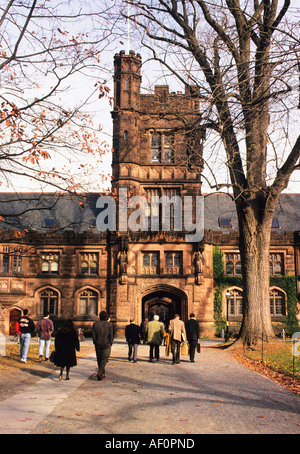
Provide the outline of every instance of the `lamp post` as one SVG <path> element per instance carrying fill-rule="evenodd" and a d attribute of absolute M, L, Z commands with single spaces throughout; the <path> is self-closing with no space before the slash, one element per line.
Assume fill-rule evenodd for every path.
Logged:
<path fill-rule="evenodd" d="M 225 296 L 226 294 L 226 324 L 225 339 L 225 343 L 229 342 L 229 319 L 228 321 L 229 313 L 229 301 L 230 293 L 227 289 Z"/>

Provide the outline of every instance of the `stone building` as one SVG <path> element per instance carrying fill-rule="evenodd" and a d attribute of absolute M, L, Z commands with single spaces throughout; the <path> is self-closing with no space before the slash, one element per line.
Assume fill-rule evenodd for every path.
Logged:
<path fill-rule="evenodd" d="M 132 316 L 139 323 L 157 313 L 166 324 L 178 312 L 184 321 L 192 311 L 200 323 L 201 335 L 214 335 L 216 312 L 214 301 L 217 286 L 214 274 L 213 259 L 216 246 L 223 252 L 224 281 L 219 290 L 223 303 L 221 312 L 233 322 L 240 322 L 242 305 L 241 268 L 238 247 L 237 220 L 234 203 L 228 194 L 201 194 L 202 152 L 206 135 L 198 126 L 201 113 L 198 90 L 193 86 L 183 92 L 170 93 L 168 86 L 156 86 L 152 94 L 141 94 L 141 57 L 132 52 L 127 55 L 123 51 L 115 56 L 114 85 L 113 132 L 112 195 L 96 194 L 81 195 L 77 200 L 68 195 L 40 194 L 1 194 L 3 219 L 0 234 L 0 321 L 5 334 L 13 334 L 16 320 L 27 307 L 33 319 L 38 320 L 46 309 L 51 312 L 53 319 L 72 318 L 78 327 L 89 328 L 97 318 L 100 310 L 107 309 L 120 336 Z M 300 194 L 286 194 L 281 196 L 274 218 L 270 254 L 271 285 L 270 290 L 270 311 L 275 322 L 289 311 L 289 296 L 283 282 L 286 276 L 294 276 L 295 295 L 299 295 L 300 257 L 299 253 L 300 209 Z M 22 213 L 21 219 L 12 213 Z M 165 204 L 156 202 L 166 200 Z"/>

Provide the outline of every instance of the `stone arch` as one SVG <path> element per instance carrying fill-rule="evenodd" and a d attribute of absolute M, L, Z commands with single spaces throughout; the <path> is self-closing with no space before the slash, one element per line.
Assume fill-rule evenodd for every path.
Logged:
<path fill-rule="evenodd" d="M 56 316 L 60 316 L 61 312 L 61 291 L 56 287 L 52 285 L 44 285 L 41 287 L 37 288 L 34 292 L 34 299 L 35 311 L 38 316 L 43 316 L 43 314 L 41 310 L 41 302 L 40 300 L 42 292 L 43 292 L 49 289 L 57 293 L 57 312 Z"/>
<path fill-rule="evenodd" d="M 282 288 L 275 286 L 271 286 L 269 290 L 270 300 L 270 306 L 271 316 L 275 316 L 274 317 L 278 316 L 280 317 L 287 314 L 287 297 L 286 293 Z M 280 297 L 281 301 L 281 306 L 282 310 L 281 313 L 273 312 L 275 308 L 275 301 L 272 301 L 276 299 L 276 292 L 279 299 Z"/>
<path fill-rule="evenodd" d="M 22 315 L 23 311 L 24 310 L 20 307 L 15 305 L 11 307 L 9 307 L 8 312 L 9 330 L 8 334 L 10 335 L 14 335 L 16 331 L 16 323 Z"/>
<path fill-rule="evenodd" d="M 164 284 L 159 284 L 150 287 L 143 291 L 138 299 L 138 309 L 140 313 L 141 320 L 149 319 L 155 314 L 160 316 L 161 321 L 163 321 L 167 327 L 170 320 L 177 313 L 179 314 L 182 320 L 186 320 L 188 312 L 188 298 L 185 292 L 173 286 Z"/>
<path fill-rule="evenodd" d="M 75 312 L 76 316 L 80 315 L 79 304 L 79 300 L 80 296 L 83 292 L 90 291 L 95 292 L 97 295 L 98 299 L 97 304 L 97 308 L 96 313 L 91 315 L 97 316 L 102 308 L 102 304 L 103 304 L 101 291 L 97 288 L 91 285 L 85 285 L 75 290 L 74 294 Z"/>
<path fill-rule="evenodd" d="M 222 302 L 223 300 L 222 308 L 223 316 L 225 317 L 229 316 L 233 316 L 233 314 L 228 314 L 229 306 L 228 308 L 229 301 L 231 297 L 228 298 L 228 301 L 227 298 L 226 293 L 229 291 L 232 295 L 234 299 L 234 303 L 233 303 L 235 307 L 234 311 L 236 311 L 236 300 L 237 294 L 239 294 L 241 299 L 243 294 L 243 289 L 240 287 L 236 286 L 232 286 L 224 289 L 222 296 Z M 234 314 L 235 317 L 236 316 L 241 317 L 242 313 L 238 314 Z"/>

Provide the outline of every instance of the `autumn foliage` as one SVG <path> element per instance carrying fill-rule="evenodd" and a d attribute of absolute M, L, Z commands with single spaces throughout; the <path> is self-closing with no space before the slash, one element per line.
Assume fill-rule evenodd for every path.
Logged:
<path fill-rule="evenodd" d="M 29 0 L 17 3 L 13 0 L 0 10 L 1 37 L 0 42 L 0 153 L 1 167 L 0 184 L 15 185 L 15 177 L 21 176 L 33 181 L 49 185 L 54 189 L 75 192 L 83 188 L 80 176 L 91 171 L 91 165 L 97 167 L 108 147 L 101 134 L 101 126 L 93 122 L 92 114 L 88 112 L 88 105 L 93 99 L 110 98 L 109 90 L 103 78 L 103 69 L 100 65 L 102 44 L 107 43 L 99 31 L 97 38 L 91 38 L 84 28 L 78 33 L 80 20 L 84 21 L 84 8 L 75 1 L 68 5 L 60 6 L 59 2 L 49 2 L 39 3 L 35 0 Z M 72 165 L 73 161 L 79 162 L 76 171 Z M 76 83 L 80 85 L 75 92 L 71 91 Z M 105 176 L 99 174 L 99 184 Z M 94 161 L 89 156 L 95 156 Z"/>

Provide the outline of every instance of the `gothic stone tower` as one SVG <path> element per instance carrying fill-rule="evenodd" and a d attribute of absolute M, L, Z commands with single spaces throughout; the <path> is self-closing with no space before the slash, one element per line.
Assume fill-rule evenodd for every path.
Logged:
<path fill-rule="evenodd" d="M 123 227 L 109 237 L 109 246 L 111 265 L 111 272 L 108 278 L 109 286 L 109 312 L 121 331 L 128 322 L 130 317 L 134 317 L 137 323 L 157 313 L 166 324 L 175 313 L 179 313 L 182 319 L 187 319 L 190 312 L 194 312 L 202 325 L 203 331 L 208 332 L 213 321 L 212 304 L 212 268 L 210 247 L 202 242 L 187 242 L 184 227 L 179 231 L 176 225 L 174 204 L 170 203 L 168 214 L 170 223 L 164 224 L 164 213 L 161 206 L 153 208 L 150 203 L 152 196 L 172 198 L 177 195 L 182 201 L 186 195 L 194 198 L 201 195 L 201 181 L 203 134 L 199 126 L 200 115 L 198 90 L 195 86 L 186 87 L 185 92 L 170 93 L 168 85 L 155 86 L 153 94 L 141 94 L 141 56 L 131 51 L 128 56 L 122 51 L 115 55 L 113 127 L 113 178 L 112 187 L 120 208 L 117 219 L 122 216 L 121 210 L 125 208 L 128 217 L 134 210 L 128 201 L 135 196 L 141 196 L 146 202 L 147 226 L 135 231 Z M 126 190 L 127 198 L 127 207 L 122 207 L 120 199 L 120 190 Z M 150 220 L 151 215 L 156 217 L 158 229 L 153 229 Z M 180 219 L 183 225 L 183 209 Z M 191 216 L 195 221 L 195 211 Z"/>

